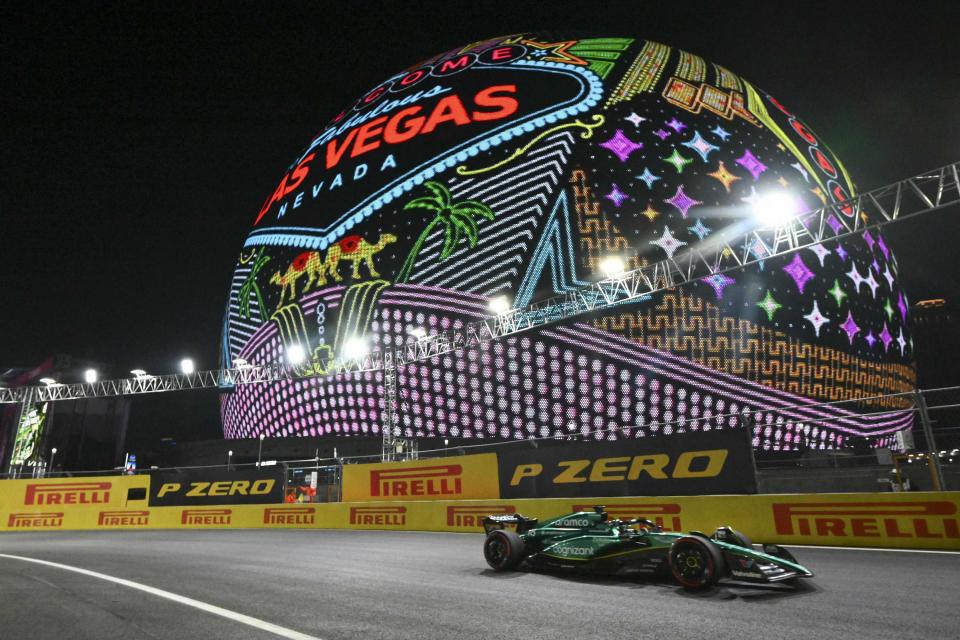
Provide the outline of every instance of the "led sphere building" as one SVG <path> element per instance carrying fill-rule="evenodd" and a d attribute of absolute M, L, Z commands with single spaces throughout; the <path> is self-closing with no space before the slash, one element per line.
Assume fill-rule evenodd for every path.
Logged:
<path fill-rule="evenodd" d="M 513 308 L 585 286 L 609 271 L 655 263 L 704 242 L 727 225 L 764 224 L 755 217 L 763 202 L 782 200 L 800 212 L 847 199 L 856 191 L 846 168 L 819 137 L 786 106 L 721 65 L 656 42 L 615 36 L 563 40 L 527 33 L 469 44 L 399 72 L 345 107 L 292 163 L 252 219 L 253 225 L 236 263 L 223 330 L 223 365 L 277 363 L 293 347 L 307 364 L 351 352 L 392 347 L 491 315 L 490 302 L 501 297 Z M 399 368 L 397 380 L 397 417 L 403 436 L 508 439 L 574 434 L 607 439 L 736 427 L 748 419 L 760 449 L 839 448 L 856 435 L 883 447 L 912 422 L 904 401 L 895 399 L 828 405 L 821 404 L 909 391 L 916 382 L 906 296 L 898 284 L 896 260 L 881 234 L 869 232 L 765 260 L 763 244 L 749 248 L 758 264 L 554 325 Z M 221 399 L 225 436 L 379 436 L 384 412 L 384 378 L 377 371 L 237 387 Z"/>

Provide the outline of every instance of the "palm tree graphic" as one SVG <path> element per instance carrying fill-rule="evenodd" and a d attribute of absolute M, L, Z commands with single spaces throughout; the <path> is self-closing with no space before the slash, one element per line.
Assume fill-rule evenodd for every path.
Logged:
<path fill-rule="evenodd" d="M 251 294 L 255 296 L 258 306 L 261 318 L 267 318 L 267 312 L 262 295 L 256 280 L 260 272 L 271 258 L 268 256 L 263 256 L 264 250 L 262 246 L 254 256 L 252 256 L 253 264 L 249 273 L 239 289 L 239 307 L 240 315 L 246 319 L 250 320 L 250 298 Z M 240 262 L 249 262 L 251 259 L 248 259 Z"/>
<path fill-rule="evenodd" d="M 492 221 L 496 216 L 489 206 L 474 200 L 467 200 L 455 203 L 451 202 L 451 195 L 447 187 L 440 183 L 428 181 L 423 185 L 432 195 L 414 199 L 404 206 L 405 211 L 419 208 L 435 212 L 435 216 L 421 233 L 396 278 L 396 282 L 406 282 L 410 275 L 422 246 L 435 227 L 442 224 L 445 230 L 445 239 L 440 255 L 441 260 L 448 259 L 465 235 L 471 249 L 477 245 L 479 238 L 479 230 L 475 217 L 479 216 Z"/>

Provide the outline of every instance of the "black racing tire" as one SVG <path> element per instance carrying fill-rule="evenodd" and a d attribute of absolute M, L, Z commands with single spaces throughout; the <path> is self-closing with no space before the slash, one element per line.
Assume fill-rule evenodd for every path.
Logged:
<path fill-rule="evenodd" d="M 489 566 L 495 571 L 506 571 L 517 567 L 523 561 L 525 550 L 523 541 L 517 533 L 504 529 L 496 529 L 488 534 L 484 543 L 484 556 Z"/>
<path fill-rule="evenodd" d="M 678 539 L 672 544 L 669 555 L 669 566 L 674 579 L 682 586 L 689 589 L 704 589 L 717 583 L 725 569 L 722 557 L 716 546 L 707 539 L 694 536 L 685 536 Z"/>

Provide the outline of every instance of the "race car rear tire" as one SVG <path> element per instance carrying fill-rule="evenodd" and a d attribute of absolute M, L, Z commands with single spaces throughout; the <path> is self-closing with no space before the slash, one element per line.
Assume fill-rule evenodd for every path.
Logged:
<path fill-rule="evenodd" d="M 506 571 L 514 568 L 520 564 L 524 556 L 524 543 L 518 534 L 512 531 L 504 529 L 496 529 L 487 536 L 484 543 L 484 556 L 489 566 L 496 571 Z"/>
<path fill-rule="evenodd" d="M 686 536 L 676 540 L 671 547 L 669 555 L 670 568 L 674 578 L 680 585 L 689 589 L 702 589 L 716 584 L 724 570 L 723 559 L 717 547 L 707 539 L 694 536 Z"/>

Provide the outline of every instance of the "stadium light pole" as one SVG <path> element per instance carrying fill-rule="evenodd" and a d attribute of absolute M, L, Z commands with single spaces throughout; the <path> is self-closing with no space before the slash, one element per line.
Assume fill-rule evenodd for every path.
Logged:
<path fill-rule="evenodd" d="M 263 443 L 265 438 L 265 434 L 261 433 L 259 436 L 258 458 L 257 467 L 261 468 L 262 452 Z"/>
<path fill-rule="evenodd" d="M 618 256 L 608 256 L 601 261 L 599 265 L 601 271 L 606 278 L 614 278 L 623 274 L 627 270 L 624 260 Z"/>
<path fill-rule="evenodd" d="M 58 451 L 56 447 L 51 448 L 50 468 L 49 470 L 51 474 L 53 471 L 54 466 L 54 462 L 57 451 Z"/>
<path fill-rule="evenodd" d="M 507 313 L 511 310 L 511 304 L 506 296 L 501 295 L 491 299 L 489 303 L 489 307 L 492 312 L 497 315 L 503 315 Z"/>
<path fill-rule="evenodd" d="M 231 467 L 232 458 L 233 452 L 232 450 L 228 450 L 227 463 L 227 470 L 230 471 Z"/>

